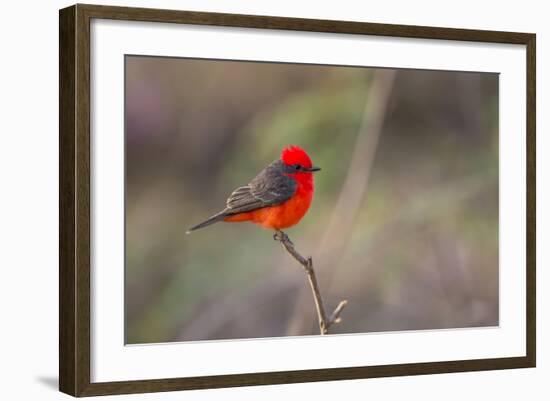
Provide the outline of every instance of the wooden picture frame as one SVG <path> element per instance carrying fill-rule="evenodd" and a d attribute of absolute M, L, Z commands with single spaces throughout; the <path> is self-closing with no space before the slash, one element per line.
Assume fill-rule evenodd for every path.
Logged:
<path fill-rule="evenodd" d="M 536 39 L 535 34 L 337 21 L 135 8 L 86 5 L 79 4 L 60 10 L 59 18 L 60 74 L 60 102 L 59 106 L 60 138 L 60 201 L 59 205 L 60 221 L 59 359 L 59 391 L 75 396 L 85 396 L 241 386 L 351 379 L 533 367 L 536 359 L 535 274 L 535 64 Z M 209 376 L 109 382 L 91 382 L 90 375 L 91 354 L 90 313 L 90 100 L 90 20 L 97 19 L 157 22 L 232 27 L 398 37 L 517 44 L 526 46 L 527 98 L 526 139 L 527 143 L 526 242 L 526 356 L 512 357 L 388 365 Z"/>

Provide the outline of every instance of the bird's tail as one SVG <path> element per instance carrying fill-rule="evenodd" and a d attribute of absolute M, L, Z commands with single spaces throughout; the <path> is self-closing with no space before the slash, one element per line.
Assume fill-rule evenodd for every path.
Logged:
<path fill-rule="evenodd" d="M 186 233 L 188 234 L 195 230 L 200 229 L 205 227 L 223 220 L 226 216 L 225 210 L 224 210 L 210 217 L 206 220 L 188 229 Z"/>

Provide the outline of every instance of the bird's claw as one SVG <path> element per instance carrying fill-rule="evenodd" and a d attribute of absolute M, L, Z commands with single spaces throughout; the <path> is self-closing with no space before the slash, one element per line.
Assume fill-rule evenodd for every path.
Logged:
<path fill-rule="evenodd" d="M 276 231 L 273 235 L 273 239 L 277 241 L 286 243 L 291 245 L 294 246 L 294 245 L 290 239 L 287 234 L 282 231 Z"/>
<path fill-rule="evenodd" d="M 284 232 L 280 231 L 276 231 L 273 235 L 274 240 L 282 242 L 288 239 L 288 238 Z"/>

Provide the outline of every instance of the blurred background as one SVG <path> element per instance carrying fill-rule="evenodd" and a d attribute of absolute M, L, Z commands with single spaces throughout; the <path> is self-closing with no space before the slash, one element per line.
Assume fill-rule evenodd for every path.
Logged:
<path fill-rule="evenodd" d="M 345 333 L 495 326 L 498 321 L 498 75 L 492 74 L 204 60 L 126 56 L 126 270 L 125 305 L 126 343 L 142 343 L 319 334 L 312 294 L 302 268 L 272 239 L 272 233 L 249 223 L 220 223 L 187 235 L 185 230 L 223 208 L 231 190 L 250 181 L 261 169 L 278 157 L 284 145 L 302 145 L 322 169 L 315 177 L 316 190 L 311 209 L 298 226 L 285 230 L 301 254 L 312 257 L 328 314 L 342 298 L 349 301 L 340 323 L 331 327 L 330 333 Z"/>

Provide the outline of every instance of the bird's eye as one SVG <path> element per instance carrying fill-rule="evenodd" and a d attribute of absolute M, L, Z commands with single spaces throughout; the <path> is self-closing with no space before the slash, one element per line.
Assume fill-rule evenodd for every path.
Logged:
<path fill-rule="evenodd" d="M 295 170 L 300 170 L 301 168 L 302 167 L 298 164 L 294 164 L 293 167 Z"/>

